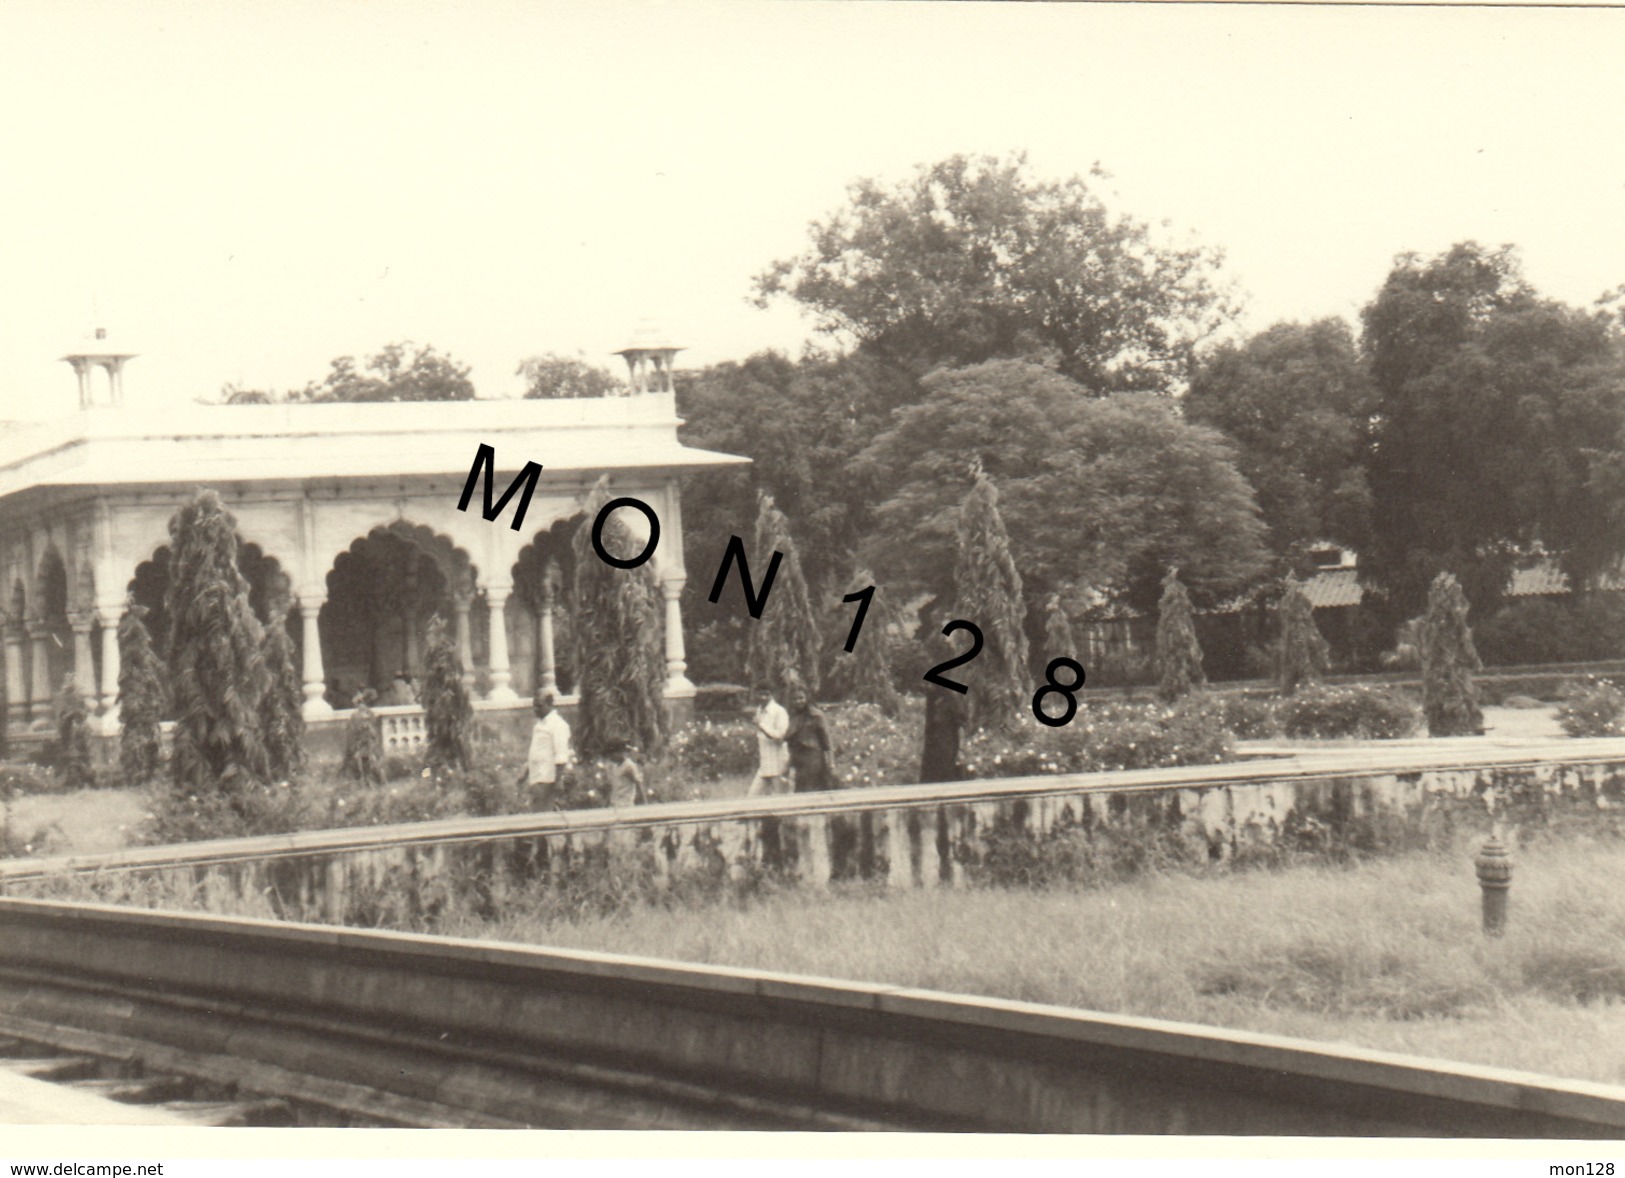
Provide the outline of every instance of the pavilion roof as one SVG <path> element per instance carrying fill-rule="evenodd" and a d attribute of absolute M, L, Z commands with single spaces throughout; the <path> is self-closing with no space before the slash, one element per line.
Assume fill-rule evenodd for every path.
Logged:
<path fill-rule="evenodd" d="M 99 407 L 51 421 L 0 423 L 0 499 L 35 487 L 289 481 L 435 475 L 466 477 L 481 442 L 494 447 L 498 472 L 517 472 L 528 460 L 542 464 L 544 476 L 630 469 L 677 472 L 743 463 L 747 459 L 681 445 L 675 432 L 680 423 L 670 394 L 587 399 L 360 404 L 189 406 L 155 414 Z"/>

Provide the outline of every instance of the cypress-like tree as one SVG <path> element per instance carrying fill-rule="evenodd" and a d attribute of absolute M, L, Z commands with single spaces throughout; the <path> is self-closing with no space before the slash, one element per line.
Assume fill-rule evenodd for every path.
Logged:
<path fill-rule="evenodd" d="M 225 510 L 217 493 L 206 489 L 169 521 L 171 562 L 166 608 L 171 620 L 169 681 L 176 713 L 171 770 L 177 793 L 241 799 L 270 776 L 260 712 L 267 690 L 266 670 L 261 651 L 262 631 L 249 603 L 247 584 L 237 565 L 239 542 L 233 517 Z"/>
<path fill-rule="evenodd" d="M 1422 627 L 1422 660 L 1425 714 L 1430 736 L 1472 735 L 1483 730 L 1483 719 L 1473 673 L 1482 668 L 1467 621 L 1468 603 L 1457 579 L 1450 573 L 1440 573 L 1432 583 Z"/>
<path fill-rule="evenodd" d="M 421 701 L 425 709 L 426 741 L 426 764 L 431 768 L 467 769 L 471 762 L 471 738 L 473 714 L 469 693 L 463 682 L 463 668 L 452 637 L 443 618 L 437 614 L 429 622 L 425 674 Z"/>
<path fill-rule="evenodd" d="M 1186 589 L 1178 578 L 1177 569 L 1171 567 L 1163 581 L 1163 593 L 1159 603 L 1159 614 L 1156 640 L 1155 663 L 1158 675 L 1158 695 L 1171 703 L 1206 683 L 1202 662 L 1202 654 L 1195 630 L 1193 608 Z"/>
<path fill-rule="evenodd" d="M 872 703 L 880 707 L 889 715 L 896 714 L 900 701 L 893 675 L 890 627 L 894 619 L 894 611 L 888 596 L 876 583 L 870 569 L 860 567 L 849 581 L 843 596 L 859 592 L 870 585 L 875 587 L 855 648 L 850 654 L 843 648 L 855 617 L 855 604 L 841 602 L 833 615 L 830 670 L 826 680 L 826 692 L 833 698 Z"/>
<path fill-rule="evenodd" d="M 1277 682 L 1280 693 L 1284 695 L 1294 694 L 1298 686 L 1317 683 L 1330 664 L 1330 648 L 1313 618 L 1313 607 L 1301 584 L 1294 582 L 1289 586 L 1278 607 L 1280 619 L 1280 633 L 1277 650 Z"/>
<path fill-rule="evenodd" d="M 74 674 L 69 674 L 64 679 L 53 702 L 54 719 L 56 731 L 56 753 L 55 776 L 66 789 L 86 789 L 95 786 L 95 777 L 88 730 L 89 711 L 85 698 L 76 685 Z"/>
<path fill-rule="evenodd" d="M 1046 604 L 1044 657 L 1046 661 L 1061 656 L 1080 659 L 1078 644 L 1068 616 L 1061 604 L 1059 594 L 1052 594 Z"/>
<path fill-rule="evenodd" d="M 120 620 L 117 637 L 119 656 L 118 698 L 120 723 L 120 767 L 126 787 L 140 787 L 157 780 L 161 767 L 162 757 L 161 724 L 166 705 L 164 673 L 145 622 L 147 608 L 131 600 Z"/>
<path fill-rule="evenodd" d="M 1022 715 L 1033 689 L 1028 664 L 1029 654 L 1024 625 L 1026 611 L 1022 579 L 1011 554 L 1008 535 L 998 508 L 997 490 L 978 465 L 972 487 L 961 504 L 957 530 L 957 557 L 954 572 L 956 617 L 976 623 L 984 635 L 985 646 L 970 676 L 967 718 L 972 729 L 1010 726 Z"/>
<path fill-rule="evenodd" d="M 264 628 L 261 650 L 267 677 L 267 690 L 262 707 L 262 722 L 269 770 L 272 780 L 287 781 L 294 779 L 303 771 L 306 761 L 304 742 L 305 726 L 302 713 L 303 691 L 296 665 L 294 647 L 285 622 L 289 609 L 289 601 L 278 594 L 272 598 L 268 607 L 270 621 Z"/>
<path fill-rule="evenodd" d="M 385 752 L 377 718 L 369 705 L 377 697 L 371 688 L 364 688 L 354 699 L 354 709 L 347 724 L 345 749 L 341 767 L 342 775 L 365 786 L 376 786 L 384 784 L 385 778 L 384 766 Z"/>
<path fill-rule="evenodd" d="M 781 696 L 790 680 L 797 680 L 814 699 L 820 686 L 819 628 L 796 547 L 791 537 L 787 518 L 776 507 L 771 495 L 759 495 L 759 510 L 755 525 L 753 573 L 762 577 L 775 551 L 784 554 L 761 618 L 747 623 L 746 677 L 752 685 L 768 686 Z"/>
<path fill-rule="evenodd" d="M 573 737 L 576 748 L 585 757 L 605 756 L 627 740 L 636 740 L 647 753 L 662 748 L 666 733 L 662 598 L 651 562 L 630 570 L 613 567 L 599 557 L 591 544 L 592 523 L 608 498 L 607 478 L 600 478 L 586 504 L 586 517 L 572 540 L 575 559 L 575 643 L 580 707 Z M 644 547 L 618 515 L 610 515 L 600 537 L 606 551 L 622 560 L 633 557 Z"/>

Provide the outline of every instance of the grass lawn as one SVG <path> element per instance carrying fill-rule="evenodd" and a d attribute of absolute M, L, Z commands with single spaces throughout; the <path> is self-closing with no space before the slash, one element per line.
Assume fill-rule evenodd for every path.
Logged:
<path fill-rule="evenodd" d="M 682 910 L 642 907 L 593 921 L 545 923 L 532 916 L 436 930 L 447 933 L 897 984 L 1241 1028 L 1625 1085 L 1625 842 L 1578 837 L 1517 852 L 1510 929 L 1502 940 L 1484 939 L 1479 930 L 1479 894 L 1467 848 L 1447 856 L 1418 854 L 1360 864 L 1204 875 L 1163 874 L 1089 891 L 947 890 L 891 894 L 791 892 Z"/>

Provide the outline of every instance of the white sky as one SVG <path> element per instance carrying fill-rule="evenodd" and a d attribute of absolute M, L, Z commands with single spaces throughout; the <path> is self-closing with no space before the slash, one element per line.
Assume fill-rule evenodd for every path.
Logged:
<path fill-rule="evenodd" d="M 893 178 L 951 153 L 1027 150 L 1037 172 L 1059 176 L 1105 165 L 1115 206 L 1227 250 L 1227 269 L 1248 296 L 1247 328 L 1335 313 L 1354 318 L 1400 251 L 1435 252 L 1462 238 L 1521 246 L 1529 276 L 1547 294 L 1584 304 L 1625 279 L 1625 10 L 1129 5 L 884 4 L 837 0 L 640 3 L 352 2 L 74 3 L 5 0 L 0 26 L 0 407 L 73 403 L 73 375 L 57 358 L 99 321 L 141 353 L 126 376 L 132 406 L 213 396 L 224 382 L 284 389 L 324 375 L 330 359 L 410 337 L 470 362 L 482 397 L 516 394 L 518 359 L 545 350 L 608 360 L 641 316 L 655 315 L 701 365 L 771 346 L 797 351 L 809 325 L 791 306 L 761 312 L 747 303 L 752 275 L 804 247 L 806 223 L 840 206 L 848 181 L 867 174 Z"/>

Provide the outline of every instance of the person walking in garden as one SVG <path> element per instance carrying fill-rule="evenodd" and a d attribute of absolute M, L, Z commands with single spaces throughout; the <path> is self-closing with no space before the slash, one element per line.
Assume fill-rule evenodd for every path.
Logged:
<path fill-rule="evenodd" d="M 572 760 L 570 727 L 556 708 L 554 696 L 549 691 L 535 695 L 534 710 L 537 719 L 533 729 L 527 760 L 528 784 L 538 791 L 537 809 L 547 809 Z"/>
<path fill-rule="evenodd" d="M 790 763 L 786 742 L 790 721 L 786 710 L 776 700 L 770 688 L 763 688 L 756 693 L 757 708 L 753 718 L 757 734 L 758 752 L 758 770 L 747 791 L 748 797 L 786 792 L 786 774 Z"/>
<path fill-rule="evenodd" d="M 626 740 L 620 747 L 620 762 L 611 773 L 611 805 L 616 808 L 646 804 L 648 800 L 643 772 L 638 762 L 639 746 L 635 740 Z"/>
<path fill-rule="evenodd" d="M 817 792 L 838 788 L 830 767 L 831 742 L 825 717 L 813 704 L 805 687 L 795 683 L 789 690 L 789 731 L 787 736 L 793 789 L 796 793 Z"/>

